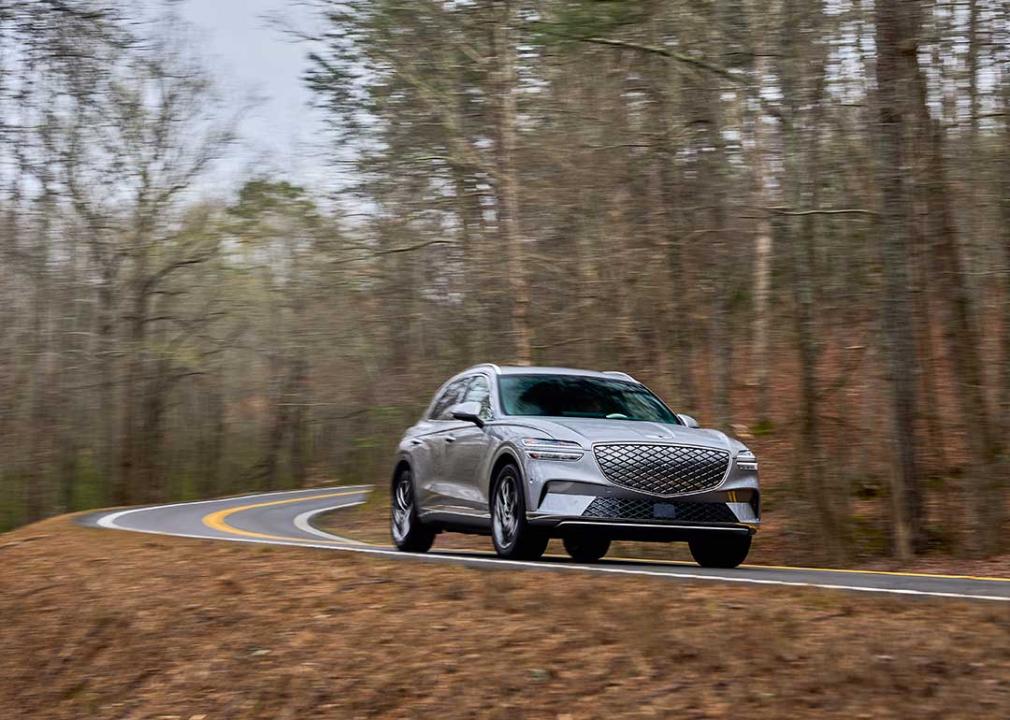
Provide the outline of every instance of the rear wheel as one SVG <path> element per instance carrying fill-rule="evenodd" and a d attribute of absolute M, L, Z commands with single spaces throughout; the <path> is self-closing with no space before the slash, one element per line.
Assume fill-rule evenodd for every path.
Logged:
<path fill-rule="evenodd" d="M 414 496 L 412 474 L 409 468 L 404 468 L 398 473 L 391 500 L 391 534 L 395 545 L 400 551 L 424 553 L 431 548 L 436 533 L 422 524 L 418 516 Z"/>
<path fill-rule="evenodd" d="M 492 538 L 496 552 L 501 558 L 530 560 L 539 558 L 545 550 L 549 539 L 546 534 L 531 526 L 527 523 L 524 493 L 518 469 L 515 465 L 509 464 L 502 468 L 496 478 L 491 504 L 492 526 Z"/>
<path fill-rule="evenodd" d="M 596 562 L 606 555 L 610 546 L 610 539 L 592 536 L 571 536 L 563 538 L 563 544 L 568 554 L 575 560 L 579 562 Z"/>
<path fill-rule="evenodd" d="M 691 553 L 696 562 L 703 567 L 722 568 L 734 568 L 741 564 L 747 557 L 751 544 L 751 535 L 728 534 L 723 536 L 716 536 L 690 539 L 689 544 Z"/>

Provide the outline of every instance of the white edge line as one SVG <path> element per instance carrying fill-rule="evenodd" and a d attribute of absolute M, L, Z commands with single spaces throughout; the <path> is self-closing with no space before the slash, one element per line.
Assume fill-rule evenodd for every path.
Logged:
<path fill-rule="evenodd" d="M 162 505 L 154 505 L 128 509 L 114 512 L 101 516 L 95 523 L 100 526 L 109 529 L 134 530 L 117 525 L 115 521 L 124 516 L 147 511 L 168 509 L 186 506 L 192 506 L 216 503 L 226 503 L 234 501 L 280 495 L 298 494 L 314 492 L 319 493 L 327 493 L 339 490 L 364 490 L 371 491 L 373 485 L 355 485 L 351 486 L 337 486 L 274 491 L 263 493 L 254 493 L 230 497 L 205 500 L 181 502 Z M 141 533 L 146 531 L 136 530 Z"/>
<path fill-rule="evenodd" d="M 115 518 L 134 511 L 127 510 L 102 517 L 97 523 L 103 527 L 147 534 L 203 540 L 214 540 L 333 550 L 391 557 L 401 559 L 417 559 L 435 562 L 448 559 L 452 562 L 471 565 L 516 566 L 545 570 L 584 571 L 622 575 L 650 576 L 668 579 L 678 578 L 702 581 L 812 588 L 931 597 L 1010 602 L 1010 597 L 860 586 L 735 577 L 596 566 L 582 564 L 530 562 L 492 558 L 427 555 L 361 545 L 344 545 L 282 540 L 206 535 L 125 528 L 115 524 Z M 152 507 L 137 510 L 156 509 Z M 162 508 L 172 506 L 156 506 Z"/>
<path fill-rule="evenodd" d="M 296 528 L 305 533 L 317 536 L 325 539 L 357 545 L 365 545 L 361 541 L 336 535 L 331 533 L 326 532 L 315 527 L 310 522 L 312 517 L 329 511 L 353 507 L 364 504 L 365 501 L 355 501 L 355 502 L 318 508 L 306 511 L 300 514 L 294 518 L 293 522 Z"/>

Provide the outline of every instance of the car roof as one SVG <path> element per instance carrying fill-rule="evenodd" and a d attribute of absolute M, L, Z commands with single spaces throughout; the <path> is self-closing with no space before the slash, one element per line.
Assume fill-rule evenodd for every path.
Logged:
<path fill-rule="evenodd" d="M 620 379 L 637 382 L 634 378 L 626 373 L 618 371 L 601 371 L 561 367 L 539 366 L 501 366 L 489 363 L 474 366 L 464 372 L 471 372 L 479 370 L 489 370 L 498 375 L 536 374 L 551 375 L 564 375 L 616 379 Z"/>

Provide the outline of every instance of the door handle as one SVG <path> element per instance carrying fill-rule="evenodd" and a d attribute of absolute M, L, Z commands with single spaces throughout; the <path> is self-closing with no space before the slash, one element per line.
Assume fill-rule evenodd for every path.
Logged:
<path fill-rule="evenodd" d="M 450 443 L 455 442 L 456 438 L 455 437 L 450 435 L 445 437 L 445 441 L 446 443 Z"/>

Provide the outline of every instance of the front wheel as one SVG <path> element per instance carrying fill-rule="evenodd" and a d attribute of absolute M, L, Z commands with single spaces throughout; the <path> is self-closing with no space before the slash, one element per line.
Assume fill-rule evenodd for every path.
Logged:
<path fill-rule="evenodd" d="M 539 558 L 544 552 L 549 540 L 548 536 L 527 523 L 524 494 L 519 472 L 516 466 L 509 464 L 502 468 L 496 478 L 491 504 L 492 526 L 492 537 L 495 549 L 500 558 L 518 560 L 533 560 Z"/>
<path fill-rule="evenodd" d="M 397 475 L 391 500 L 391 534 L 395 545 L 400 551 L 423 553 L 430 549 L 434 541 L 435 533 L 422 524 L 418 516 L 414 496 L 412 474 L 409 468 L 403 468 Z"/>
<path fill-rule="evenodd" d="M 733 535 L 702 537 L 689 540 L 689 547 L 692 555 L 696 562 L 703 567 L 720 568 L 728 569 L 734 568 L 743 563 L 747 556 L 751 545 L 751 535 L 734 534 Z"/>

